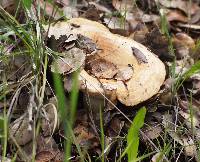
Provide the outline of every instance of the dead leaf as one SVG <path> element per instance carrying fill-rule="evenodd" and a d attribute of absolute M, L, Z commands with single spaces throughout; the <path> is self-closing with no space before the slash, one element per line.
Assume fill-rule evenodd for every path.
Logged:
<path fill-rule="evenodd" d="M 4 9 L 8 7 L 9 6 L 14 4 L 14 0 L 2 0 L 0 3 L 0 4 Z"/>
<path fill-rule="evenodd" d="M 189 19 L 189 23 L 194 24 L 199 22 L 200 20 L 200 9 L 196 9 L 198 10 L 192 15 L 190 21 Z"/>
<path fill-rule="evenodd" d="M 200 25 L 196 24 L 198 25 L 193 24 L 195 25 L 191 24 L 188 24 L 178 23 L 177 26 L 186 28 L 196 30 L 200 30 Z"/>
<path fill-rule="evenodd" d="M 171 1 L 167 0 L 158 0 L 159 3 L 164 6 L 168 8 L 173 8 L 178 9 L 186 13 L 187 14 L 194 14 L 196 11 L 198 7 L 197 4 L 192 3 L 192 6 L 191 6 L 189 1 L 177 0 L 169 0 Z"/>
<path fill-rule="evenodd" d="M 119 69 L 117 73 L 114 77 L 116 80 L 124 81 L 128 81 L 127 80 L 131 79 L 131 78 L 133 75 L 134 70 L 132 66 L 130 64 L 129 66 L 122 68 Z"/>
<path fill-rule="evenodd" d="M 53 138 L 54 137 L 49 136 L 47 137 L 43 137 L 42 133 L 37 136 L 35 143 L 36 141 L 35 149 L 36 147 L 36 157 L 35 157 L 37 162 L 44 162 L 49 161 L 56 157 L 57 155 L 60 151 L 58 148 L 58 146 Z M 28 159 L 32 159 L 33 147 L 33 140 L 22 147 L 21 148 L 24 153 L 25 153 L 28 158 Z M 24 157 L 24 155 L 20 153 L 19 156 L 22 160 Z"/>
<path fill-rule="evenodd" d="M 161 103 L 162 104 L 167 105 L 171 105 L 172 101 L 172 97 L 173 97 L 171 90 L 173 85 L 175 82 L 175 80 L 171 78 L 168 78 L 168 80 L 167 78 L 163 84 L 163 87 L 161 91 L 162 91 L 160 97 L 159 95 L 159 100 Z"/>
<path fill-rule="evenodd" d="M 179 111 L 179 113 L 182 118 L 182 120 L 185 124 L 189 130 L 192 134 L 192 130 L 194 134 L 196 130 L 196 129 L 200 128 L 200 123 L 198 117 L 197 118 L 196 114 L 192 114 L 191 116 L 190 112 L 187 112 Z M 189 110 L 189 107 L 188 108 Z"/>
<path fill-rule="evenodd" d="M 58 120 L 57 105 L 55 105 L 52 103 L 47 103 L 49 104 L 45 104 L 43 107 L 43 111 L 44 115 L 41 122 L 41 126 L 43 133 L 44 136 L 49 136 L 53 134 L 58 124 Z"/>
<path fill-rule="evenodd" d="M 196 145 L 193 140 L 193 139 L 189 137 L 190 138 L 183 138 L 184 148 L 184 152 L 186 156 L 193 157 L 197 156 L 197 149 Z"/>
<path fill-rule="evenodd" d="M 96 54 L 98 50 L 98 48 L 95 42 L 91 41 L 93 40 L 80 34 L 76 35 L 78 36 L 77 42 L 76 43 L 77 47 L 83 50 L 84 50 L 84 51 L 88 57 L 89 56 Z"/>
<path fill-rule="evenodd" d="M 98 11 L 100 11 L 104 13 L 112 14 L 112 12 L 109 7 L 107 7 L 100 3 L 98 2 L 93 1 L 89 2 L 90 5 L 94 5 Z"/>
<path fill-rule="evenodd" d="M 67 61 L 68 61 L 68 59 L 64 59 L 58 58 L 60 59 L 56 59 L 51 66 L 51 71 L 55 73 L 59 73 L 62 74 L 67 73 L 71 73 L 69 72 L 74 70 L 72 68 L 73 66 L 74 65 L 69 65 Z"/>
<path fill-rule="evenodd" d="M 113 17 L 106 17 L 104 18 L 104 22 L 108 28 L 112 30 L 117 29 L 123 29 L 129 31 L 130 29 L 129 25 L 126 20 L 123 21 L 126 21 L 122 23 L 122 18 L 116 17 L 115 17 L 111 16 Z"/>
<path fill-rule="evenodd" d="M 54 51 L 61 53 L 69 50 L 74 47 L 75 47 L 76 41 L 78 38 L 79 37 L 75 34 L 71 34 L 67 35 L 63 35 L 57 36 L 52 35 L 48 40 L 48 47 L 49 47 Z"/>
<path fill-rule="evenodd" d="M 194 96 L 199 96 L 200 92 L 200 74 L 197 73 L 197 74 L 192 75 L 188 80 L 187 82 L 189 83 L 189 86 L 187 86 L 188 90 L 193 94 L 196 95 Z M 192 101 L 196 102 L 195 105 L 196 106 L 197 106 L 198 108 L 199 104 L 195 99 Z M 196 98 L 198 99 L 199 97 Z"/>
<path fill-rule="evenodd" d="M 62 5 L 62 7 L 70 5 L 71 1 L 70 3 L 70 0 L 54 0 L 55 2 L 56 3 L 60 5 Z"/>
<path fill-rule="evenodd" d="M 194 48 L 195 44 L 195 43 L 194 39 L 187 34 L 185 33 L 176 33 L 176 35 L 175 35 L 177 39 L 178 39 L 183 42 L 187 47 L 188 45 L 188 48 Z"/>
<path fill-rule="evenodd" d="M 62 16 L 58 13 L 60 12 L 55 12 L 54 8 L 56 7 L 58 8 L 58 6 L 56 6 L 54 2 L 53 3 L 52 5 L 50 2 L 42 0 L 41 0 L 38 2 L 39 1 L 35 2 L 36 7 L 38 5 L 40 5 L 41 10 L 43 14 L 46 14 L 44 15 L 55 19 L 58 19 Z M 34 10 L 35 13 L 38 11 Z"/>
<path fill-rule="evenodd" d="M 71 38 L 75 38 L 73 37 L 77 35 L 76 34 L 72 33 L 72 31 L 74 27 L 74 26 L 70 24 L 66 24 L 65 26 L 58 27 L 55 25 L 56 26 L 52 25 L 51 25 L 49 29 L 49 26 L 45 25 L 43 26 L 46 32 L 48 31 L 48 38 L 54 37 L 56 39 L 54 40 L 58 40 L 60 37 L 64 36 L 68 39 Z"/>
<path fill-rule="evenodd" d="M 150 121 L 149 123 L 148 121 L 148 126 L 143 127 L 142 130 L 145 135 L 144 137 L 143 135 L 143 139 L 146 143 L 147 142 L 149 138 L 150 139 L 152 140 L 158 138 L 160 135 L 161 137 L 162 129 L 162 128 L 160 124 L 155 122 Z"/>
<path fill-rule="evenodd" d="M 110 123 L 108 124 L 107 131 L 107 136 L 110 137 L 115 137 L 119 136 L 121 131 L 123 127 L 125 122 L 120 120 L 117 116 L 112 118 Z"/>
<path fill-rule="evenodd" d="M 90 20 L 97 21 L 100 19 L 100 13 L 97 9 L 95 5 L 90 5 L 88 6 L 86 11 L 84 11 L 84 13 L 79 16 L 85 18 L 86 18 Z"/>
<path fill-rule="evenodd" d="M 160 17 L 158 15 L 152 14 L 143 14 L 143 16 L 142 14 L 140 18 L 141 22 L 146 23 L 155 22 L 159 21 Z"/>
<path fill-rule="evenodd" d="M 15 1 L 13 0 L 1 0 L 0 3 L 1 6 L 8 12 L 12 15 L 14 15 L 16 11 L 16 5 L 17 5 Z"/>
<path fill-rule="evenodd" d="M 175 49 L 176 49 L 175 52 L 177 59 L 189 58 L 192 52 L 193 47 L 194 49 L 195 44 L 194 40 L 186 34 L 184 33 L 178 33 L 174 36 L 176 37 L 173 37 L 172 42 Z"/>
<path fill-rule="evenodd" d="M 28 105 L 30 97 L 30 95 L 28 91 L 30 91 L 26 88 L 22 89 L 19 95 L 18 101 L 18 105 L 16 105 L 20 108 L 25 109 Z"/>
<path fill-rule="evenodd" d="M 166 13 L 167 21 L 171 22 L 172 21 L 187 22 L 188 21 L 188 17 L 187 17 L 180 12 L 180 11 L 175 10 L 170 10 L 167 14 Z"/>
<path fill-rule="evenodd" d="M 130 29 L 134 30 L 136 28 L 137 24 L 141 22 L 143 20 L 141 19 L 149 21 L 150 17 L 146 16 L 144 16 L 144 14 L 142 10 L 140 10 L 132 0 L 112 0 L 112 3 L 114 7 L 117 11 L 119 11 L 120 14 L 124 16 L 126 21 L 130 24 Z"/>
<path fill-rule="evenodd" d="M 135 4 L 134 4 L 132 0 L 112 0 L 112 4 L 115 8 L 116 9 L 119 11 L 127 11 L 125 12 L 130 11 L 133 9 L 133 8 Z"/>
<path fill-rule="evenodd" d="M 158 55 L 159 58 L 164 61 L 169 61 L 173 59 L 174 57 L 174 56 L 170 54 L 168 46 L 168 42 L 167 38 L 163 35 L 157 27 L 154 28 L 154 29 L 147 34 L 146 35 L 146 44 L 152 52 L 153 52 L 157 55 Z"/>
<path fill-rule="evenodd" d="M 58 145 L 52 136 L 49 136 L 45 137 L 41 134 L 40 134 L 37 139 L 37 152 L 40 152 L 44 150 L 51 150 L 49 151 L 53 150 L 55 152 L 59 152 Z"/>
<path fill-rule="evenodd" d="M 30 58 L 26 57 L 28 56 L 22 55 L 15 55 L 17 56 L 9 57 L 8 60 L 7 65 L 5 63 L 4 65 L 0 63 L 0 73 L 1 75 L 1 71 L 6 71 L 7 79 L 9 81 L 13 81 L 11 82 L 15 81 L 14 82 L 19 80 L 23 77 L 25 76 L 33 70 L 31 70 L 32 68 L 30 62 Z M 0 81 L 2 81 L 3 77 L 0 76 Z M 8 64 L 10 66 L 7 66 Z"/>
<path fill-rule="evenodd" d="M 145 55 L 138 49 L 133 47 L 132 48 L 133 54 L 136 58 L 139 64 L 144 63 L 148 63 L 148 62 Z"/>
<path fill-rule="evenodd" d="M 76 143 L 80 146 L 86 149 L 91 149 L 99 145 L 98 139 L 97 138 L 94 133 L 90 130 L 89 129 L 87 125 L 87 127 L 80 124 L 78 124 L 74 129 L 74 134 L 76 137 Z"/>
<path fill-rule="evenodd" d="M 103 59 L 97 59 L 95 60 L 91 59 L 91 61 L 89 61 L 87 68 L 89 73 L 90 73 L 96 77 L 100 79 L 100 78 L 103 79 L 113 79 L 116 74 L 117 74 L 118 70 L 116 66 L 114 64 Z"/>
<path fill-rule="evenodd" d="M 71 31 L 74 29 L 76 29 L 80 27 L 80 26 L 74 23 L 69 23 L 71 24 L 68 24 L 62 28 L 60 29 L 62 30 L 57 31 L 57 27 L 56 29 L 53 25 L 49 30 L 49 35 L 48 35 L 50 39 L 48 41 L 48 46 L 53 50 L 61 53 L 62 52 L 70 51 L 70 50 L 74 48 L 79 48 L 75 50 L 79 50 L 78 49 L 85 51 L 83 52 L 88 56 L 96 54 L 99 49 L 98 48 L 95 42 L 94 42 L 89 38 L 80 34 L 75 34 Z M 44 27 L 47 31 L 47 26 L 45 26 Z M 66 32 L 65 34 L 61 32 Z M 66 55 L 70 55 L 70 56 L 72 55 L 68 54 Z M 76 55 L 78 55 L 77 53 Z"/>
<path fill-rule="evenodd" d="M 29 118 L 28 120 L 28 116 L 29 115 L 26 114 L 22 115 L 22 116 L 11 123 L 9 128 L 9 132 L 12 137 L 14 137 L 14 138 L 19 145 L 24 145 L 31 141 L 33 137 L 33 132 L 32 128 L 31 130 L 29 129 L 30 123 Z"/>
<path fill-rule="evenodd" d="M 35 158 L 36 162 L 47 162 L 51 160 L 56 156 L 56 152 L 52 150 L 44 150 L 42 151 L 37 153 Z"/>
<path fill-rule="evenodd" d="M 137 6 L 144 11 L 146 12 L 144 13 L 157 13 L 158 12 L 158 8 L 157 1 L 155 0 L 150 1 L 148 0 L 139 0 L 137 1 L 136 2 Z"/>
<path fill-rule="evenodd" d="M 146 40 L 146 34 L 149 32 L 147 26 L 145 24 L 141 23 L 139 23 L 135 29 L 135 30 L 129 37 L 140 43 L 145 44 Z"/>
<path fill-rule="evenodd" d="M 70 92 L 72 89 L 72 84 L 73 86 L 72 81 L 72 76 L 68 75 L 67 74 L 64 78 L 64 89 L 68 92 Z M 79 87 L 80 87 L 80 86 L 79 85 Z"/>
<path fill-rule="evenodd" d="M 74 18 L 79 16 L 77 8 L 72 5 L 67 6 L 65 5 L 62 9 L 64 16 L 66 16 L 68 18 Z"/>
<path fill-rule="evenodd" d="M 122 29 L 110 29 L 110 33 L 111 32 L 114 34 L 116 34 L 127 37 L 131 34 L 130 33 L 128 30 Z"/>
<path fill-rule="evenodd" d="M 73 48 L 61 54 L 65 55 L 64 56 L 64 58 L 61 58 L 61 57 L 55 60 L 54 61 L 51 66 L 51 71 L 53 72 L 57 72 L 61 74 L 68 74 L 73 72 L 80 68 L 84 65 L 85 60 L 85 56 L 86 54 L 81 49 L 77 48 Z"/>
<path fill-rule="evenodd" d="M 157 161 L 162 162 L 168 162 L 168 160 L 164 159 L 163 153 L 161 152 L 159 152 L 154 155 L 153 156 L 151 159 L 151 162 L 159 162 Z"/>
<path fill-rule="evenodd" d="M 190 49 L 183 43 L 180 41 L 176 39 L 176 40 L 173 41 L 174 47 L 176 50 L 175 51 L 176 57 L 178 60 L 186 58 L 188 58 L 190 53 Z"/>
<path fill-rule="evenodd" d="M 173 116 L 174 115 L 166 113 L 163 115 L 163 119 L 162 123 L 164 127 L 167 132 L 171 137 L 175 141 L 182 145 L 183 147 L 183 143 L 182 138 L 178 133 L 178 132 L 173 131 L 175 130 L 175 128 Z"/>
<path fill-rule="evenodd" d="M 60 151 L 60 152 L 57 153 L 54 159 L 54 162 L 63 162 L 64 160 L 64 153 Z"/>

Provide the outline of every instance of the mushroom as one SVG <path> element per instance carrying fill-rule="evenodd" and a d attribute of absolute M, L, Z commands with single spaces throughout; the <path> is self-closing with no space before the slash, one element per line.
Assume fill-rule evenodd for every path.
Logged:
<path fill-rule="evenodd" d="M 166 72 L 164 64 L 160 61 L 158 57 L 141 44 L 129 38 L 124 37 L 116 34 L 111 33 L 105 26 L 97 22 L 96 22 L 81 18 L 73 18 L 66 22 L 59 22 L 53 26 L 50 27 L 49 32 L 49 36 L 53 35 L 58 38 L 61 35 L 70 34 L 80 34 L 90 39 L 95 42 L 98 48 L 96 54 L 89 56 L 86 62 L 86 69 L 81 70 L 79 80 L 80 78 L 80 89 L 84 91 L 85 90 L 91 94 L 95 95 L 104 94 L 109 94 L 109 91 L 116 91 L 116 98 L 122 103 L 127 106 L 133 106 L 138 104 L 150 98 L 158 92 L 165 79 Z M 96 65 L 91 63 L 96 61 L 97 66 L 95 67 L 93 66 Z"/>

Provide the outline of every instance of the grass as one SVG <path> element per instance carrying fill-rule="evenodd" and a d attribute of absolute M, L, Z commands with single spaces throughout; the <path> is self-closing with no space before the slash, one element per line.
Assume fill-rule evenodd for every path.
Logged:
<path fill-rule="evenodd" d="M 45 50 L 44 39 L 42 35 L 41 21 L 37 20 L 35 24 L 31 24 L 31 20 L 27 17 L 27 25 L 22 25 L 17 22 L 14 17 L 9 14 L 0 6 L 0 13 L 2 17 L 6 20 L 6 29 L 7 29 L 13 32 L 10 34 L 16 34 L 23 42 L 26 48 L 21 50 L 27 51 L 27 55 L 29 56 L 32 61 L 32 67 L 34 71 L 34 77 L 33 88 L 36 94 L 38 94 L 38 109 L 36 117 L 34 117 L 34 123 L 33 127 L 34 131 L 34 136 L 33 141 L 36 141 L 36 138 L 38 134 L 39 128 L 39 124 L 37 121 L 40 117 L 40 110 L 43 106 L 45 89 L 47 80 L 46 78 L 47 72 L 46 74 L 48 61 L 49 60 L 48 55 L 52 55 Z M 76 142 L 74 134 L 72 129 L 75 118 L 77 104 L 78 94 L 78 72 L 73 75 L 73 81 L 72 90 L 70 98 L 70 105 L 67 106 L 67 102 L 65 97 L 65 93 L 62 86 L 63 85 L 61 76 L 55 73 L 53 77 L 55 90 L 58 101 L 58 109 L 61 120 L 64 124 L 65 136 L 68 137 L 65 144 L 65 161 L 69 161 L 71 154 L 71 147 L 74 142 L 76 146 L 82 160 L 84 162 L 84 158 L 81 152 L 80 148 Z M 4 149 L 2 157 L 6 158 L 7 144 L 7 132 L 9 124 L 6 119 L 7 116 L 6 111 L 6 106 L 5 111 L 4 117 L 2 117 L 3 124 L 2 129 L 2 138 Z M 36 147 L 36 143 L 33 142 L 33 146 L 32 161 L 35 161 Z M 30 8 L 31 1 L 24 0 L 23 3 L 25 8 L 28 9 Z M 43 74 L 41 78 L 39 74 L 43 68 Z M 7 38 L 10 35 L 8 34 L 3 36 Z M 35 83 L 41 85 L 39 88 Z M 29 30 L 27 30 L 27 27 L 30 27 Z M 6 97 L 1 96 L 6 100 Z M 36 34 L 35 30 L 36 28 Z M 65 132 L 71 132 L 70 133 Z"/>
<path fill-rule="evenodd" d="M 38 125 L 37 121 L 39 117 L 39 112 L 43 105 L 44 96 L 44 92 L 46 84 L 46 73 L 48 60 L 47 55 L 44 51 L 43 37 L 42 36 L 40 23 L 38 20 L 36 23 L 36 28 L 29 18 L 30 17 L 26 17 L 27 21 L 26 25 L 22 25 L 17 22 L 14 17 L 9 14 L 0 6 L 0 14 L 2 18 L 3 18 L 5 23 L 3 28 L 9 31 L 12 31 L 12 35 L 14 34 L 18 36 L 19 39 L 23 42 L 24 46 L 20 47 L 18 44 L 14 44 L 17 48 L 19 51 L 16 52 L 24 51 L 28 51 L 23 54 L 30 58 L 32 65 L 33 72 L 32 74 L 34 79 L 28 81 L 31 86 L 32 84 L 33 90 L 33 95 L 38 94 L 38 96 L 35 96 L 38 100 L 39 101 L 37 106 L 38 110 L 36 113 L 36 115 L 30 116 L 30 120 L 34 119 L 33 120 L 33 134 L 34 139 L 36 139 L 38 132 L 37 134 Z M 5 118 L 7 115 L 9 119 L 11 114 L 9 112 L 9 117 L 8 115 L 5 107 L 4 116 L 4 125 L 3 132 L 5 132 L 4 139 L 3 138 L 4 144 L 4 149 L 3 147 L 4 152 L 2 156 L 4 158 L 6 157 L 7 145 L 7 132 L 9 125 L 10 121 Z M 35 157 L 36 150 L 35 149 L 35 142 L 33 142 L 33 157 Z M 8 85 L 6 90 L 3 90 L 3 94 L 5 94 L 5 98 L 7 97 L 5 91 L 10 91 Z M 4 83 L 10 84 L 7 81 L 8 78 L 5 77 Z M 30 107 L 28 109 L 30 108 L 30 112 L 34 111 L 34 107 Z M 19 82 L 18 84 L 23 87 L 23 82 Z M 24 3 L 25 7 L 27 7 L 28 3 Z M 40 72 L 44 73 L 42 74 L 44 75 L 40 75 Z M 10 34 L 4 37 L 7 37 L 7 39 Z M 11 52 L 11 57 L 14 57 Z M 4 89 L 6 88 L 4 85 L 3 87 Z M 3 54 L 2 57 L 4 57 Z"/>
<path fill-rule="evenodd" d="M 99 108 L 100 114 L 99 112 L 100 116 L 100 128 L 101 132 L 100 130 L 101 136 L 101 143 L 102 153 L 101 158 L 102 156 L 101 161 L 102 162 L 106 161 L 105 160 L 104 149 L 105 151 L 105 140 L 104 136 L 105 136 L 104 132 L 104 128 L 103 124 L 104 126 L 103 121 L 103 117 L 101 105 L 100 106 L 100 110 Z"/>
<path fill-rule="evenodd" d="M 131 162 L 135 162 L 137 157 L 138 152 L 139 140 L 139 133 L 140 127 L 141 129 L 144 124 L 144 120 L 146 112 L 146 108 L 141 108 L 138 112 L 134 119 L 132 124 L 128 132 L 127 137 L 127 147 L 128 161 Z"/>
<path fill-rule="evenodd" d="M 137 160 L 138 149 L 139 143 L 139 133 L 140 127 L 141 129 L 144 124 L 144 120 L 146 112 L 146 108 L 144 107 L 140 109 L 136 115 L 132 123 L 130 128 L 129 129 L 127 136 L 127 146 L 125 150 L 121 156 L 120 159 L 126 154 L 128 155 L 128 161 L 131 162 L 136 162 Z"/>
<path fill-rule="evenodd" d="M 13 43 L 18 48 L 11 53 L 11 57 L 19 55 L 25 55 L 30 58 L 33 72 L 32 74 L 32 79 L 28 79 L 27 84 L 32 86 L 34 92 L 34 96 L 38 102 L 36 106 L 37 110 L 33 116 L 33 128 L 34 132 L 32 161 L 35 161 L 36 149 L 36 139 L 40 130 L 40 122 L 38 122 L 40 118 L 40 110 L 44 107 L 45 93 L 45 89 L 47 85 L 47 73 L 49 60 L 52 54 L 45 46 L 45 37 L 43 36 L 42 23 L 37 16 L 40 15 L 40 8 L 38 8 L 38 13 L 36 13 L 36 18 L 38 18 L 34 23 L 26 13 L 26 20 L 25 24 L 21 24 L 15 19 L 17 12 L 14 17 L 9 14 L 0 6 L 0 14 L 5 23 L 1 31 L 7 31 L 0 39 Z M 66 99 L 66 95 L 63 86 L 63 80 L 61 75 L 57 73 L 53 73 L 53 82 L 58 105 L 58 112 L 60 120 L 63 124 L 65 140 L 64 143 L 65 162 L 70 161 L 72 149 L 72 145 L 75 145 L 81 161 L 92 161 L 90 157 L 86 157 L 82 150 L 81 146 L 76 142 L 76 138 L 73 132 L 73 128 L 76 117 L 77 106 L 79 94 L 78 85 L 78 71 L 72 75 L 72 90 L 70 94 L 69 101 Z M 129 162 L 141 161 L 151 156 L 156 153 L 160 153 L 157 160 L 159 161 L 170 158 L 170 153 L 178 147 L 173 140 L 172 138 L 170 141 L 167 135 L 167 130 L 165 130 L 163 137 L 162 136 L 164 145 L 158 146 L 159 150 L 148 152 L 141 156 L 139 156 L 139 135 L 140 129 L 144 125 L 144 121 L 146 113 L 146 108 L 142 107 L 138 112 L 133 121 L 127 135 L 125 137 L 126 146 L 121 152 L 117 161 L 121 161 L 125 155 Z M 1 91 L 0 100 L 4 102 L 4 110 L 2 115 L 0 118 L 0 137 L 3 148 L 2 156 L 4 160 L 7 156 L 8 134 L 8 129 L 10 121 L 10 115 L 7 114 L 6 106 L 8 94 L 10 92 L 8 79 L 4 71 L 4 83 L 0 84 Z M 172 91 L 174 96 L 183 84 L 184 81 L 196 73 L 200 72 L 200 61 L 198 61 L 187 71 L 177 77 L 175 73 L 176 61 L 175 56 L 170 71 L 170 77 L 176 80 L 176 81 L 172 87 Z M 104 121 L 102 109 L 100 107 L 100 139 L 102 154 L 96 159 L 103 162 L 106 161 L 106 153 L 108 146 L 106 146 L 105 138 Z M 161 13 L 161 32 L 167 37 L 169 44 L 169 52 L 174 55 L 175 54 L 170 33 L 168 30 L 167 20 L 165 15 Z M 1 46 L 1 51 L 0 60 L 5 63 L 10 57 L 3 54 L 5 51 L 5 47 Z M 192 94 L 190 97 L 190 117 L 191 127 L 194 129 L 193 121 Z M 15 35 L 22 41 L 24 46 L 20 46 L 8 37 Z M 22 0 L 22 4 L 24 5 L 24 10 L 29 9 L 32 1 L 30 0 Z M 121 23 L 125 25 L 126 11 L 125 14 L 121 16 Z M 16 161 L 17 153 L 14 153 L 12 161 Z M 195 50 L 198 50 L 200 45 L 198 40 Z M 175 128 L 175 132 L 180 132 L 180 130 Z M 23 87 L 22 83 L 19 83 L 19 87 Z M 20 150 L 20 147 L 16 143 L 16 147 Z M 34 106 L 30 111 L 35 111 Z M 177 121 L 174 122 L 177 128 Z M 19 5 L 18 7 L 17 13 L 19 10 Z M 173 141 L 174 145 L 172 147 Z"/>
<path fill-rule="evenodd" d="M 53 77 L 56 94 L 58 101 L 58 110 L 61 118 L 61 122 L 63 122 L 65 135 L 66 139 L 68 139 L 65 143 L 65 162 L 69 161 L 69 160 L 71 156 L 71 149 L 72 143 L 75 143 L 79 152 L 81 159 L 81 161 L 84 161 L 84 158 L 80 148 L 76 143 L 75 136 L 74 136 L 72 128 L 74 123 L 76 110 L 77 105 L 78 93 L 78 73 L 76 72 L 73 76 L 73 81 L 72 90 L 70 98 L 70 106 L 67 106 L 67 102 L 65 97 L 65 93 L 63 90 L 63 85 L 62 80 L 60 74 L 56 73 L 55 73 Z M 72 142 L 71 140 L 71 136 L 73 140 Z"/>
<path fill-rule="evenodd" d="M 5 107 L 4 109 L 4 113 L 0 120 L 0 124 L 1 134 L 0 133 L 1 138 L 0 136 L 1 142 L 2 147 L 3 145 L 3 151 L 2 155 L 4 161 L 5 158 L 7 153 L 7 146 L 8 132 L 8 124 L 7 120 L 8 122 L 7 117 L 5 111 Z"/>
<path fill-rule="evenodd" d="M 42 38 L 41 24 L 38 20 L 35 24 L 30 24 L 31 21 L 27 16 L 28 22 L 27 26 L 23 26 L 16 21 L 15 18 L 10 15 L 1 8 L 1 15 L 6 21 L 6 27 L 11 31 L 17 35 L 23 42 L 26 48 L 21 50 L 27 51 L 27 55 L 31 57 L 34 74 L 35 81 L 31 84 L 34 84 L 33 87 L 34 91 L 40 96 L 38 96 L 39 102 L 38 107 L 41 108 L 43 104 L 45 87 L 46 85 L 46 75 L 48 60 L 48 54 L 45 50 L 43 42 L 45 38 Z M 67 140 L 65 142 L 65 161 L 69 161 L 71 154 L 71 147 L 73 142 L 76 146 L 82 161 L 85 161 L 83 154 L 80 147 L 77 143 L 72 129 L 75 118 L 76 109 L 77 105 L 78 93 L 78 84 L 77 79 L 78 73 L 75 73 L 73 77 L 73 86 L 70 98 L 70 107 L 66 105 L 68 105 L 65 97 L 65 93 L 63 90 L 63 85 L 61 76 L 58 74 L 54 74 L 53 77 L 55 90 L 58 101 L 58 109 L 60 116 L 61 120 L 64 124 L 65 136 Z M 139 128 L 143 125 L 146 110 L 143 107 L 138 113 L 134 120 L 133 124 L 127 136 L 127 141 L 128 145 L 127 148 L 127 152 L 129 161 L 135 161 L 137 157 L 139 141 L 138 132 L 139 132 Z M 3 129 L 3 144 L 4 148 L 3 155 L 4 159 L 6 157 L 7 143 L 8 126 L 9 124 L 6 117 L 7 117 L 6 112 L 6 106 L 4 110 L 3 126 L 2 131 Z M 101 140 L 102 150 L 104 150 L 104 137 L 103 124 L 102 111 L 100 111 Z M 34 141 L 35 141 L 38 134 L 39 129 L 39 125 L 37 122 L 37 118 L 39 118 L 39 111 L 37 111 L 37 116 L 34 120 Z M 26 9 L 30 8 L 31 1 L 26 1 L 24 0 L 23 3 Z M 33 141 L 33 146 L 32 161 L 34 161 L 35 153 L 36 155 L 35 143 Z M 43 73 L 42 78 L 38 75 L 43 68 Z M 37 87 L 38 82 L 41 86 L 38 93 Z M 102 156 L 102 162 L 106 159 L 103 154 Z M 34 31 L 35 27 L 36 24 L 36 36 Z M 134 152 L 129 148 L 134 147 Z M 31 28 L 27 31 L 27 27 Z M 3 97 L 6 99 L 6 96 Z M 141 117 L 143 120 L 140 120 Z M 139 124 L 139 127 L 136 125 Z M 131 140 L 134 139 L 135 141 Z M 42 82 L 39 81 L 42 80 Z"/>

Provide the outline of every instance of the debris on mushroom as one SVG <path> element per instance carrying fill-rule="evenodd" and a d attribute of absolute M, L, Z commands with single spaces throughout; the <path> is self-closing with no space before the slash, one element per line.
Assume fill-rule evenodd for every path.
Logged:
<path fill-rule="evenodd" d="M 59 22 L 55 25 L 51 25 L 48 36 L 51 37 L 53 34 L 57 39 L 62 35 L 69 35 L 69 33 L 74 34 L 79 34 L 92 40 L 97 46 L 99 50 L 97 50 L 95 55 L 86 58 L 86 67 L 90 66 L 89 70 L 86 68 L 80 71 L 80 89 L 94 95 L 97 95 L 109 93 L 109 91 L 116 90 L 116 96 L 118 100 L 122 103 L 127 106 L 133 106 L 142 102 L 150 98 L 158 92 L 165 79 L 166 72 L 164 64 L 160 61 L 158 57 L 151 52 L 143 45 L 129 38 L 124 37 L 116 34 L 112 34 L 105 26 L 97 22 L 96 22 L 81 18 L 74 18 L 66 22 Z"/>
<path fill-rule="evenodd" d="M 77 48 L 73 48 L 68 51 L 66 53 L 65 51 L 63 57 L 60 57 L 54 60 L 51 66 L 51 71 L 53 72 L 57 72 L 63 74 L 67 74 L 77 70 L 79 68 L 84 65 L 85 59 L 85 54 L 82 49 Z"/>
<path fill-rule="evenodd" d="M 126 81 L 130 79 L 131 79 L 131 78 L 133 74 L 134 69 L 133 68 L 131 65 L 126 66 L 128 67 L 120 68 L 115 77 L 116 80 Z"/>
<path fill-rule="evenodd" d="M 109 62 L 108 62 L 104 59 L 94 59 L 89 62 L 88 63 L 87 67 L 88 67 L 87 69 L 89 70 L 86 70 L 94 76 L 98 78 L 111 79 L 117 74 L 117 68 L 113 63 Z"/>
<path fill-rule="evenodd" d="M 139 64 L 144 63 L 148 63 L 148 62 L 145 55 L 138 49 L 134 47 L 131 47 L 133 52 L 133 54 L 136 58 Z"/>

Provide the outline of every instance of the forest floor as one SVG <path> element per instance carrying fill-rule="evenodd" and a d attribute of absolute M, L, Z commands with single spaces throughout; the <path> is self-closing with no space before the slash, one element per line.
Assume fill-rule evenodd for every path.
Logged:
<path fill-rule="evenodd" d="M 33 161 L 42 162 L 53 161 L 57 162 L 66 161 L 79 162 L 77 161 L 126 162 L 146 161 L 151 162 L 200 162 L 200 2 L 196 0 L 86 0 L 23 0 L 19 1 L 9 0 L 1 0 L 0 5 L 0 136 L 0 161 Z"/>

